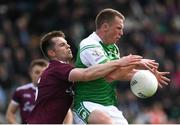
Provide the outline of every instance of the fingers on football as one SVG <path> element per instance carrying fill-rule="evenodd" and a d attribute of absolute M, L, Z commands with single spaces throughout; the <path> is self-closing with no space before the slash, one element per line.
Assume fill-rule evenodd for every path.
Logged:
<path fill-rule="evenodd" d="M 155 68 L 155 66 L 149 63 L 143 65 L 147 67 L 145 68 L 149 68 L 147 69 L 152 68 L 150 69 L 154 68 Z"/>
<path fill-rule="evenodd" d="M 159 66 L 160 65 L 153 60 L 148 60 L 146 63 L 149 67 L 154 68 L 158 68 Z"/>
<path fill-rule="evenodd" d="M 150 62 L 149 66 L 150 65 L 152 66 L 150 67 L 157 68 L 159 67 L 159 64 L 155 62 Z"/>
<path fill-rule="evenodd" d="M 161 88 L 163 88 L 161 84 L 159 82 L 158 86 Z"/>
<path fill-rule="evenodd" d="M 170 72 L 160 72 L 161 75 L 166 75 L 170 74 Z"/>
<path fill-rule="evenodd" d="M 161 79 L 167 83 L 165 83 L 167 86 L 169 81 L 170 83 L 170 79 L 164 76 L 160 77 L 163 78 Z"/>
<path fill-rule="evenodd" d="M 170 81 L 170 79 L 164 76 L 161 76 L 159 80 L 158 79 L 159 83 L 159 85 L 162 89 L 162 85 L 160 84 L 168 85 L 168 84 Z"/>
<path fill-rule="evenodd" d="M 164 81 L 165 80 L 160 80 L 158 85 L 161 87 L 159 88 L 163 88 L 162 83 L 164 85 L 168 85 L 168 82 Z"/>

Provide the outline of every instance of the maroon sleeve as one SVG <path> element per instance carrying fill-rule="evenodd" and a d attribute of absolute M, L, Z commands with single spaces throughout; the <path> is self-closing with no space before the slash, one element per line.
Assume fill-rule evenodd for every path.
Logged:
<path fill-rule="evenodd" d="M 20 103 L 20 97 L 19 92 L 16 88 L 16 90 L 13 94 L 12 96 L 12 100 L 18 103 Z"/>

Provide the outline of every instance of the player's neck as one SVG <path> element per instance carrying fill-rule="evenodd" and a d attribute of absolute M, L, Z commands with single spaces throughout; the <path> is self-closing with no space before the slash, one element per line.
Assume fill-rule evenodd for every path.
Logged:
<path fill-rule="evenodd" d="M 105 36 L 104 32 L 103 32 L 100 30 L 96 30 L 96 34 L 100 37 L 102 43 L 106 45 L 108 45 L 108 43 L 106 41 L 105 37 L 103 36 Z"/>

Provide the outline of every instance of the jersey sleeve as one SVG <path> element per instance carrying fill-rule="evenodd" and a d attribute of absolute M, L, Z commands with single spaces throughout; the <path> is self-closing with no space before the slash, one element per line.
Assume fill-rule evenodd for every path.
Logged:
<path fill-rule="evenodd" d="M 68 64 L 63 64 L 61 65 L 57 67 L 56 67 L 55 71 L 56 69 L 55 73 L 56 71 L 57 78 L 58 76 L 61 80 L 68 81 L 70 71 L 74 68 L 74 67 Z M 59 77 L 60 76 L 62 77 Z"/>
<path fill-rule="evenodd" d="M 108 57 L 106 56 L 102 46 L 99 44 L 90 44 L 84 45 L 80 44 L 80 58 L 83 64 L 87 66 L 87 67 L 91 66 L 95 64 L 99 64 L 109 61 Z"/>
<path fill-rule="evenodd" d="M 16 89 L 12 96 L 12 102 L 17 105 L 19 105 L 20 101 L 20 98 L 19 91 Z"/>

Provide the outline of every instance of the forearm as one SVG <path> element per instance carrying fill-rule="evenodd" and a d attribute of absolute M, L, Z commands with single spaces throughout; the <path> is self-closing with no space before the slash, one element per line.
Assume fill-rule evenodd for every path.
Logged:
<path fill-rule="evenodd" d="M 10 106 L 8 106 L 6 114 L 6 118 L 9 124 L 17 124 L 16 115 L 16 113 L 19 107 L 18 105 L 14 105 L 11 101 L 9 105 Z"/>
<path fill-rule="evenodd" d="M 78 81 L 88 81 L 97 79 L 105 76 L 114 70 L 119 67 L 120 63 L 119 64 L 119 60 L 115 60 L 115 61 L 108 62 L 104 64 L 98 64 L 91 66 L 87 68 L 76 68 L 72 69 L 70 73 L 69 72 L 69 76 L 68 80 L 71 81 L 75 82 Z"/>
<path fill-rule="evenodd" d="M 106 76 L 105 77 L 106 80 L 110 82 L 116 80 L 120 80 L 127 81 L 131 80 L 132 76 L 139 70 L 135 69 L 135 66 L 134 65 L 130 65 L 132 66 L 120 67 L 118 68 Z"/>
<path fill-rule="evenodd" d="M 17 124 L 17 123 L 16 119 L 15 114 L 9 113 L 6 115 L 7 122 L 10 124 Z"/>
<path fill-rule="evenodd" d="M 86 69 L 85 68 L 84 79 L 85 77 L 84 81 L 92 80 L 106 76 L 108 74 L 114 70 L 119 67 L 119 63 L 116 59 L 115 61 L 111 61 L 104 64 L 100 64 L 94 65 Z"/>
<path fill-rule="evenodd" d="M 138 64 L 142 57 L 137 55 L 130 55 L 125 57 L 124 57 L 118 60 L 114 60 L 106 63 L 104 64 L 100 64 L 94 65 L 88 68 L 84 69 L 80 68 L 76 68 L 74 69 L 70 72 L 68 80 L 71 81 L 85 81 L 94 80 L 105 76 L 114 70 L 119 67 L 133 66 Z"/>

